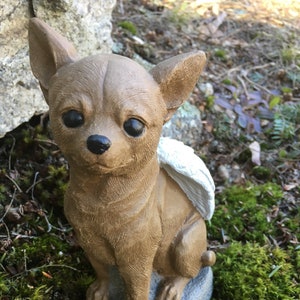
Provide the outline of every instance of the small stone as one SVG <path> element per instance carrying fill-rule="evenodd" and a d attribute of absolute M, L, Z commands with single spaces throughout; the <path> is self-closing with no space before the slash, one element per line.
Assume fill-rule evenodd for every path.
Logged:
<path fill-rule="evenodd" d="M 218 168 L 218 173 L 221 178 L 225 181 L 228 181 L 230 177 L 229 171 L 225 165 L 220 165 Z"/>
<path fill-rule="evenodd" d="M 204 93 L 205 97 L 207 97 L 213 95 L 214 93 L 213 85 L 211 83 L 207 82 L 208 83 L 202 83 L 198 85 L 199 89 Z"/>

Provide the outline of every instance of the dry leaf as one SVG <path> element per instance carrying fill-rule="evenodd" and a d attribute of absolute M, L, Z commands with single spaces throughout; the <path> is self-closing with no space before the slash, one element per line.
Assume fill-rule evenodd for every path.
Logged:
<path fill-rule="evenodd" d="M 260 156 L 261 151 L 260 150 L 260 144 L 257 142 L 255 141 L 249 145 L 249 148 L 251 152 L 252 156 L 252 158 L 251 158 L 253 163 L 259 166 L 261 165 Z"/>

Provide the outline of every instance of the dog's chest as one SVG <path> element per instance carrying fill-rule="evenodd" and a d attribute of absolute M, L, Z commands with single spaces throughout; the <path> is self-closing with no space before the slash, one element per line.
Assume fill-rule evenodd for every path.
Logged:
<path fill-rule="evenodd" d="M 104 263 L 115 264 L 115 260 L 111 245 L 114 241 L 111 241 L 112 235 L 111 231 L 113 220 L 111 220 L 109 211 L 106 211 L 99 208 L 88 206 L 88 199 L 87 195 L 73 194 L 67 193 L 65 197 L 65 214 L 69 222 L 72 226 L 75 232 L 80 245 L 88 254 L 101 259 Z"/>

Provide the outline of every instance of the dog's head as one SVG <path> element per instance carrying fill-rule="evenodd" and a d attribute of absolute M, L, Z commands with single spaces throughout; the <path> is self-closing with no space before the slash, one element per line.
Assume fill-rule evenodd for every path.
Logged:
<path fill-rule="evenodd" d="M 167 121 L 192 91 L 205 64 L 205 55 L 202 51 L 180 55 L 160 63 L 149 72 L 130 59 L 117 55 L 93 55 L 80 60 L 73 46 L 63 37 L 37 18 L 30 19 L 29 34 L 30 59 L 33 72 L 39 81 L 49 107 L 50 119 L 54 138 L 72 167 L 86 168 L 91 171 L 102 173 L 126 172 L 141 169 L 144 163 L 151 160 L 155 155 L 163 124 Z"/>

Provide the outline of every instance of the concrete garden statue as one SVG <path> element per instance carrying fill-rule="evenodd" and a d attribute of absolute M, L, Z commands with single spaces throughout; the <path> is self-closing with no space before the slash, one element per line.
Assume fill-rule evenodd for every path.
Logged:
<path fill-rule="evenodd" d="M 160 137 L 163 125 L 191 93 L 206 62 L 205 54 L 201 51 L 178 55 L 157 65 L 149 72 L 135 62 L 127 58 L 112 54 L 107 55 L 99 54 L 80 59 L 73 45 L 38 18 L 30 19 L 29 33 L 30 59 L 33 73 L 38 80 L 48 105 L 52 132 L 55 140 L 70 164 L 70 180 L 64 202 L 65 214 L 96 273 L 96 281 L 88 288 L 87 299 L 120 299 L 120 293 L 127 299 L 144 300 L 154 298 L 163 300 L 170 299 L 209 299 L 212 287 L 211 274 L 201 272 L 215 263 L 215 254 L 207 249 L 207 239 L 205 219 L 211 219 L 214 209 L 214 183 L 204 163 L 194 154 L 192 149 L 175 140 Z M 113 282 L 111 267 L 116 270 L 122 284 Z M 195 291 L 193 284 L 204 291 L 204 295 Z"/>

